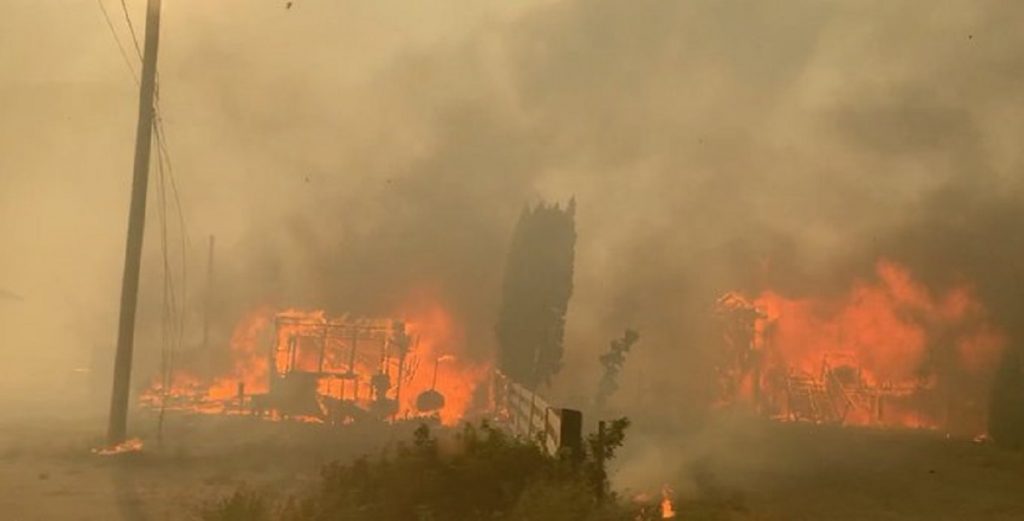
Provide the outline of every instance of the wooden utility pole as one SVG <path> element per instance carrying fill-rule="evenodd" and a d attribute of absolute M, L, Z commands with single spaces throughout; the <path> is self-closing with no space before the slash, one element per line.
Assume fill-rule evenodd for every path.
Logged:
<path fill-rule="evenodd" d="M 154 101 L 161 4 L 161 0 L 148 0 L 142 73 L 140 87 L 139 110 L 135 151 L 133 179 L 121 297 L 117 345 L 107 441 L 110 446 L 115 446 L 125 441 L 130 390 L 136 312 L 141 261 L 152 134 L 155 108 Z"/>

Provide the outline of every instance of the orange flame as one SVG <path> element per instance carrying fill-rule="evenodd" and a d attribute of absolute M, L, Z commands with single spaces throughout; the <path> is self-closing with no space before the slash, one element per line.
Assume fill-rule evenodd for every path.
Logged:
<path fill-rule="evenodd" d="M 106 447 L 92 450 L 92 453 L 103 456 L 109 456 L 132 452 L 140 452 L 143 447 L 143 442 L 137 438 L 131 438 L 121 443 L 111 447 Z"/>
<path fill-rule="evenodd" d="M 231 373 L 216 379 L 210 389 L 209 394 L 210 399 L 226 399 L 236 396 L 238 383 L 244 384 L 245 391 L 249 393 L 260 393 L 268 391 L 268 358 L 265 353 L 266 346 L 261 346 L 260 341 L 263 333 L 271 323 L 275 315 L 270 307 L 263 307 L 250 313 L 235 326 L 230 342 L 233 365 Z"/>
<path fill-rule="evenodd" d="M 410 335 L 417 339 L 418 346 L 412 354 L 410 365 L 418 366 L 409 383 L 409 393 L 403 388 L 400 407 L 403 413 L 416 411 L 415 402 L 418 395 L 430 389 L 434 389 L 445 397 L 445 407 L 439 412 L 442 423 L 448 425 L 457 424 L 471 407 L 477 388 L 484 383 L 490 372 L 491 366 L 485 363 L 474 363 L 466 357 L 456 355 L 465 352 L 465 332 L 447 309 L 433 301 L 421 301 L 408 306 L 407 312 Z M 436 387 L 434 383 L 434 368 L 435 364 L 437 373 Z"/>
<path fill-rule="evenodd" d="M 676 517 L 676 512 L 674 509 L 672 500 L 673 490 L 667 485 L 662 486 L 662 499 L 660 503 L 661 517 L 663 519 L 672 519 Z"/>
<path fill-rule="evenodd" d="M 394 400 L 399 391 L 396 417 L 419 416 L 416 400 L 420 393 L 430 390 L 443 394 L 444 406 L 433 412 L 446 425 L 456 424 L 469 410 L 478 387 L 491 371 L 489 363 L 472 363 L 465 355 L 465 333 L 448 310 L 435 300 L 419 299 L 403 313 L 406 333 L 412 342 L 402 364 L 397 353 L 391 352 L 384 333 L 369 341 L 363 337 L 339 338 L 328 334 L 327 324 L 356 324 L 387 332 L 394 322 L 390 319 L 330 319 L 323 310 L 306 311 L 291 309 L 276 313 L 266 306 L 251 312 L 236 325 L 231 340 L 231 369 L 207 381 L 186 370 L 176 370 L 166 393 L 156 381 L 140 398 L 142 405 L 210 414 L 239 414 L 247 412 L 246 401 L 269 392 L 270 374 L 280 375 L 289 370 L 318 374 L 317 391 L 318 397 L 346 401 L 368 410 L 374 400 L 371 377 L 383 372 L 391 379 L 386 398 Z M 293 415 L 288 419 L 310 423 L 323 423 L 325 418 L 314 415 Z M 267 417 L 280 420 L 280 415 L 271 410 Z M 270 343 L 276 345 L 273 357 Z"/>
<path fill-rule="evenodd" d="M 796 374 L 817 378 L 819 386 L 828 387 L 843 378 L 848 392 L 869 392 L 885 397 L 884 423 L 913 427 L 950 427 L 957 410 L 972 418 L 960 418 L 961 423 L 971 424 L 970 429 L 984 429 L 977 412 L 1005 341 L 1004 335 L 988 322 L 986 312 L 970 285 L 962 284 L 944 292 L 935 292 L 917 282 L 905 268 L 891 261 L 878 261 L 873 279 L 856 281 L 846 293 L 834 298 L 791 298 L 774 291 L 765 291 L 752 300 L 733 293 L 719 301 L 730 310 L 753 310 L 756 314 L 749 349 L 760 374 L 747 370 L 736 385 L 739 395 L 749 401 L 755 387 L 764 393 L 762 406 L 776 410 L 786 391 L 787 379 Z M 845 424 L 874 425 L 882 414 L 866 414 L 866 409 L 851 407 L 843 419 Z M 841 397 L 852 405 L 855 396 Z"/>

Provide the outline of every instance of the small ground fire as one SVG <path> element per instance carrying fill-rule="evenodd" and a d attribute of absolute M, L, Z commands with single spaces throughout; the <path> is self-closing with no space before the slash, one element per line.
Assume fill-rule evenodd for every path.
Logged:
<path fill-rule="evenodd" d="M 901 265 L 882 259 L 870 279 L 855 281 L 847 292 L 831 298 L 792 297 L 770 290 L 751 298 L 735 291 L 722 296 L 716 304 L 716 311 L 722 322 L 726 349 L 719 364 L 720 395 L 724 403 L 746 402 L 764 415 L 780 420 L 851 425 L 940 429 L 966 436 L 984 432 L 986 402 L 992 375 L 1006 337 L 988 321 L 987 312 L 968 283 L 937 292 L 921 284 Z"/>
<path fill-rule="evenodd" d="M 674 494 L 673 490 L 667 485 L 663 485 L 661 493 L 662 497 L 660 504 L 661 518 L 664 519 L 675 519 L 677 514 L 674 507 L 672 498 Z"/>

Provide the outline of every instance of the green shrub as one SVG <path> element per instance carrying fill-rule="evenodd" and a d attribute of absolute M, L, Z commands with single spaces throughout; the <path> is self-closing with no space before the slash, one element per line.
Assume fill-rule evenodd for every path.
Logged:
<path fill-rule="evenodd" d="M 601 440 L 591 435 L 584 455 L 552 457 L 543 452 L 538 445 L 514 438 L 486 423 L 476 426 L 467 424 L 455 437 L 453 446 L 442 444 L 424 425 L 417 429 L 412 444 L 403 444 L 377 458 L 364 457 L 349 463 L 335 462 L 324 467 L 319 486 L 304 497 L 278 505 L 272 517 L 267 502 L 249 492 L 241 491 L 204 512 L 203 521 L 267 520 L 294 521 L 362 520 L 373 521 L 598 521 L 630 519 L 607 492 L 607 482 L 600 462 L 610 460 L 622 442 L 628 421 L 622 419 L 611 424 Z"/>
<path fill-rule="evenodd" d="M 242 487 L 230 496 L 206 505 L 200 512 L 200 521 L 268 521 L 272 520 L 270 502 L 263 494 Z"/>

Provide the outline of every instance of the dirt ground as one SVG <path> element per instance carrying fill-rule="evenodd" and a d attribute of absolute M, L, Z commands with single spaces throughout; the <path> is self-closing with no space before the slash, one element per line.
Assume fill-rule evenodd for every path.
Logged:
<path fill-rule="evenodd" d="M 839 521 L 923 521 L 1024 520 L 1024 453 L 1003 450 L 990 443 L 948 438 L 940 433 L 925 431 L 888 431 L 760 422 L 709 431 L 688 441 L 688 460 L 674 478 L 680 520 Z"/>
<path fill-rule="evenodd" d="M 679 452 L 687 454 L 672 479 L 680 520 L 768 520 L 772 521 L 863 520 L 1024 520 L 1024 454 L 1004 451 L 989 444 L 947 439 L 939 434 L 916 432 L 892 433 L 793 425 L 748 424 L 713 430 L 679 441 Z M 149 521 L 192 519 L 200 503 L 235 490 L 240 484 L 288 495 L 316 483 L 322 463 L 374 451 L 399 439 L 408 439 L 412 425 L 396 429 L 370 427 L 329 430 L 316 425 L 267 423 L 247 418 L 191 417 L 169 416 L 162 446 L 155 440 L 155 417 L 137 413 L 132 431 L 141 435 L 146 444 L 143 452 L 122 457 L 102 457 L 89 453 L 99 442 L 104 426 L 103 417 L 84 415 L 76 419 L 9 415 L 0 421 L 0 519 L 15 521 L 44 520 Z M 643 451 L 654 438 L 637 434 L 621 456 L 628 459 Z"/>
<path fill-rule="evenodd" d="M 242 484 L 286 496 L 309 487 L 318 480 L 320 466 L 330 461 L 371 453 L 397 440 L 409 438 L 412 427 L 395 429 L 380 427 L 348 428 L 344 431 L 328 430 L 318 425 L 264 422 L 254 418 L 168 415 L 162 445 L 155 438 L 156 417 L 141 413 L 129 430 L 145 441 L 142 452 L 111 457 L 94 455 L 90 450 L 101 443 L 105 425 L 103 417 L 84 417 L 73 420 L 58 420 L 35 417 L 0 420 L 0 519 L 12 521 L 48 520 L 151 521 L 193 519 L 197 508 L 204 502 L 229 493 Z"/>

